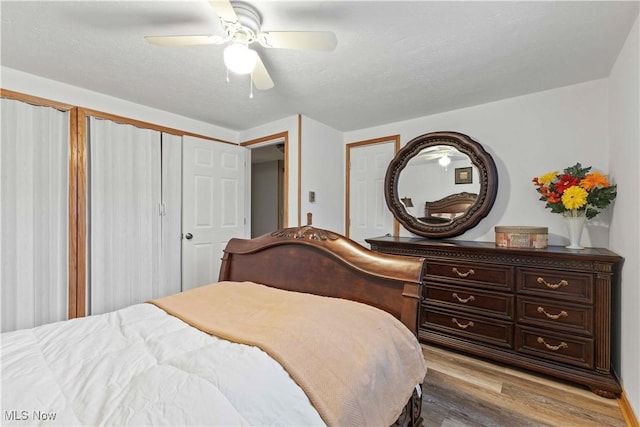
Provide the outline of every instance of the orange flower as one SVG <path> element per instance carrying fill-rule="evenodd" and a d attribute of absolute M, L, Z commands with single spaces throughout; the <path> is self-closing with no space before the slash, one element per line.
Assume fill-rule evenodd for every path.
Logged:
<path fill-rule="evenodd" d="M 547 202 L 550 203 L 559 203 L 561 200 L 560 196 L 557 193 L 553 192 L 549 192 L 547 196 Z"/>
<path fill-rule="evenodd" d="M 580 182 L 580 186 L 586 190 L 590 190 L 599 186 L 605 188 L 611 185 L 607 180 L 607 176 L 602 174 L 598 172 L 594 172 L 586 175 Z"/>

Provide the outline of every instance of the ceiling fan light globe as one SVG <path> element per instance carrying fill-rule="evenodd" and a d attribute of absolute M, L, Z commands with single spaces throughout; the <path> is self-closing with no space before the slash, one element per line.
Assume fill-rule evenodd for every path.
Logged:
<path fill-rule="evenodd" d="M 257 52 L 248 48 L 247 44 L 237 43 L 232 43 L 224 49 L 224 62 L 227 68 L 234 73 L 242 75 L 251 73 L 255 68 L 258 57 Z"/>
<path fill-rule="evenodd" d="M 438 161 L 439 164 L 443 167 L 444 167 L 448 166 L 451 162 L 451 160 L 447 154 L 444 154 Z"/>

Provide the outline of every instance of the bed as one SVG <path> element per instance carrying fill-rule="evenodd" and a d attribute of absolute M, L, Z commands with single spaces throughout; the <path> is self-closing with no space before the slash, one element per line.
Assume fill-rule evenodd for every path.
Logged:
<path fill-rule="evenodd" d="M 280 230 L 255 239 L 231 239 L 226 247 L 217 283 L 107 313 L 2 334 L 2 425 L 391 425 L 414 426 L 421 425 L 421 386 L 427 368 L 416 336 L 424 259 L 374 253 L 338 234 L 309 226 Z"/>
<path fill-rule="evenodd" d="M 471 205 L 475 203 L 477 198 L 477 194 L 465 192 L 461 192 L 450 195 L 435 201 L 429 201 L 425 202 L 425 208 L 424 217 L 419 218 L 420 221 L 431 224 L 440 224 L 449 223 L 456 218 L 463 215 Z"/>

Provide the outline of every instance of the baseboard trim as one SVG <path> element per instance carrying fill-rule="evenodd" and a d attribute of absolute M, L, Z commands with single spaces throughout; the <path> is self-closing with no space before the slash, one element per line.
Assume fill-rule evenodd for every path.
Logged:
<path fill-rule="evenodd" d="M 618 403 L 626 423 L 627 427 L 640 427 L 640 425 L 631 405 L 626 396 L 625 392 L 623 390 L 618 400 Z"/>

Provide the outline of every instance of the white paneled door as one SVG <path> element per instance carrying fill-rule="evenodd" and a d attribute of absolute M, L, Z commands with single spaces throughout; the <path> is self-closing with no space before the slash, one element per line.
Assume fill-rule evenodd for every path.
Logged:
<path fill-rule="evenodd" d="M 368 248 L 369 246 L 364 239 L 379 236 L 393 232 L 393 217 L 386 205 L 384 197 L 384 181 L 387 167 L 395 154 L 395 148 L 394 141 L 357 146 L 350 148 L 349 189 L 349 238 Z"/>
<path fill-rule="evenodd" d="M 234 237 L 248 238 L 245 216 L 246 206 L 245 194 L 247 149 L 236 145 L 215 142 L 188 136 L 183 136 L 183 204 L 182 227 L 183 238 L 182 243 L 182 288 L 185 290 L 217 281 L 224 247 L 229 240 Z"/>

